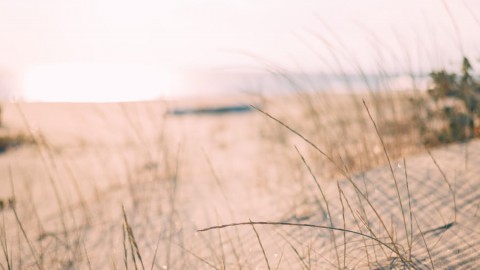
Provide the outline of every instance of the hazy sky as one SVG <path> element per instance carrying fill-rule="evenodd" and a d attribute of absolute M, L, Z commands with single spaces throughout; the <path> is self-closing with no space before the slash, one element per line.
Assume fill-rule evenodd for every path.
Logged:
<path fill-rule="evenodd" d="M 265 66 L 265 62 L 246 54 L 258 56 L 288 69 L 325 70 L 335 62 L 331 53 L 342 53 L 346 51 L 368 67 L 379 48 L 395 53 L 400 59 L 405 57 L 405 47 L 413 55 L 428 52 L 422 61 L 432 64 L 444 64 L 450 60 L 459 60 L 461 53 L 453 25 L 442 1 L 438 0 L 322 0 L 309 1 L 287 0 L 134 0 L 0 0 L 0 69 L 11 69 L 22 72 L 42 65 L 54 63 L 93 63 L 150 65 L 165 70 L 196 70 L 200 69 Z M 480 57 L 480 0 L 445 0 L 457 24 L 465 53 L 475 57 Z"/>

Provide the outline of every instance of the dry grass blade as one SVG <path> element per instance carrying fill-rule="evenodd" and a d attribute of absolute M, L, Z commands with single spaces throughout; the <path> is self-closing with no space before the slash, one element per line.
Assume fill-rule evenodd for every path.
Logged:
<path fill-rule="evenodd" d="M 23 225 L 21 221 L 15 208 L 13 208 L 14 215 L 21 231 L 28 245 L 32 255 L 39 270 L 40 269 L 44 269 L 39 262 L 39 260 L 37 257 L 36 252 L 27 235 Z"/>
<path fill-rule="evenodd" d="M 122 224 L 122 229 L 123 245 L 124 257 L 124 261 L 125 269 L 128 270 L 128 250 L 126 244 L 126 233 L 125 224 Z"/>
<path fill-rule="evenodd" d="M 343 176 L 348 177 L 346 173 L 343 170 L 334 160 L 311 141 L 295 130 L 283 122 L 268 113 L 253 105 L 250 105 L 251 107 L 265 115 L 289 130 L 313 147 L 321 154 L 331 162 L 343 175 Z"/>
<path fill-rule="evenodd" d="M 342 197 L 343 192 L 342 191 L 339 183 L 337 181 L 337 187 L 339 194 L 339 199 L 341 204 L 342 210 L 343 229 L 346 230 L 346 229 L 345 208 Z M 344 246 L 343 255 L 343 269 L 346 269 L 346 262 L 347 244 L 346 233 L 344 230 L 343 235 L 343 242 Z"/>
<path fill-rule="evenodd" d="M 415 222 L 420 233 L 419 233 L 422 239 L 426 249 L 427 253 L 429 257 L 430 263 L 432 267 L 432 270 L 436 269 L 435 268 L 432 257 L 431 256 L 430 250 L 427 243 L 423 233 L 418 223 L 418 221 L 415 216 L 414 218 Z"/>
<path fill-rule="evenodd" d="M 60 212 L 61 222 L 63 228 L 63 232 L 65 237 L 65 240 L 68 244 L 69 240 L 68 230 L 65 219 L 64 203 L 60 195 L 60 191 L 55 180 L 54 173 L 58 176 L 58 169 L 54 158 L 50 148 L 46 142 L 38 139 L 33 132 L 33 130 L 30 124 L 19 103 L 15 103 L 16 107 L 27 130 L 31 140 L 34 144 L 39 154 L 47 172 L 49 182 L 54 192 L 55 197 Z"/>
<path fill-rule="evenodd" d="M 156 260 L 158 248 L 160 243 L 161 235 L 162 234 L 160 234 L 157 240 L 157 242 L 155 248 L 154 255 L 152 261 L 151 268 L 149 269 L 153 270 Z"/>
<path fill-rule="evenodd" d="M 333 164 L 342 175 L 346 177 L 346 178 L 356 191 L 367 203 L 376 216 L 385 232 L 388 236 L 394 248 L 389 247 L 398 257 L 402 258 L 402 261 L 406 262 L 406 260 L 400 251 L 395 243 L 395 239 L 390 232 L 385 222 L 380 214 L 372 203 L 369 199 L 361 190 L 355 183 L 350 175 L 348 175 L 348 171 L 346 171 L 336 163 L 335 164 L 334 160 L 312 142 L 306 138 L 301 134 L 284 123 L 271 115 L 252 105 L 250 106 L 275 121 L 289 130 L 301 138 L 306 142 L 313 147 Z"/>
<path fill-rule="evenodd" d="M 277 264 L 276 269 L 277 270 L 278 270 L 281 264 L 283 258 L 284 252 L 284 251 L 282 248 L 282 254 L 281 252 L 280 257 Z"/>
<path fill-rule="evenodd" d="M 32 255 L 35 261 L 35 263 L 38 268 L 39 269 L 43 270 L 44 269 L 37 256 L 37 253 L 28 237 L 23 225 L 20 219 L 16 210 L 16 207 L 13 207 L 12 209 L 14 213 L 15 218 L 24 237 L 26 241 Z M 9 169 L 9 176 L 11 184 L 13 198 L 16 198 L 15 194 L 13 180 L 10 166 Z"/>
<path fill-rule="evenodd" d="M 403 161 L 405 173 L 406 189 L 407 189 L 408 201 L 410 224 L 410 240 L 408 240 L 408 236 L 407 234 L 408 248 L 409 260 L 411 261 L 412 250 L 413 240 L 413 213 L 411 205 L 411 195 L 409 187 L 408 177 L 407 168 L 407 164 L 405 159 L 404 157 Z"/>
<path fill-rule="evenodd" d="M 382 145 L 385 156 L 387 160 L 390 171 L 395 185 L 395 189 L 397 194 L 398 201 L 402 215 L 402 216 L 405 232 L 406 237 L 408 237 L 408 233 L 407 224 L 405 216 L 405 211 L 403 205 L 397 180 L 391 164 L 391 161 L 387 151 L 386 146 L 377 126 L 377 125 L 373 118 L 365 101 L 363 99 L 363 103 L 366 110 L 370 119 L 373 124 L 378 137 Z"/>
<path fill-rule="evenodd" d="M 126 226 L 127 225 L 124 225 L 124 229 L 126 233 L 128 236 L 129 241 L 128 242 L 129 244 L 131 257 L 135 270 L 138 270 L 137 261 L 135 254 L 134 245 L 133 245 L 129 235 L 128 230 Z"/>
<path fill-rule="evenodd" d="M 179 142 L 175 158 L 175 170 L 172 178 L 170 182 L 171 184 L 169 194 L 170 208 L 170 212 L 168 218 L 168 237 L 166 255 L 166 264 L 167 268 L 170 268 L 171 256 L 171 245 L 175 228 L 174 229 L 175 223 L 176 208 L 178 181 L 179 176 L 180 160 L 180 155 L 182 148 L 182 144 Z"/>
<path fill-rule="evenodd" d="M 348 199 L 345 195 L 342 189 L 340 188 L 339 190 L 344 199 L 351 214 L 355 221 L 355 223 L 360 233 L 361 232 L 362 232 L 361 226 L 359 221 L 358 220 L 357 216 L 354 211 Z M 363 238 L 362 240 L 364 247 L 364 248 L 366 255 L 367 263 L 369 266 L 371 265 L 370 260 L 370 255 L 367 246 L 367 240 Z M 370 229 L 370 232 L 375 238 L 375 234 Z"/>
<path fill-rule="evenodd" d="M 250 219 L 250 225 L 251 225 L 253 230 L 255 233 L 257 239 L 262 251 L 266 264 L 268 269 L 271 270 L 267 255 L 266 254 L 265 250 L 262 243 L 261 239 L 254 225 L 254 221 L 253 223 Z"/>
<path fill-rule="evenodd" d="M 319 191 L 326 206 L 327 211 L 328 215 L 328 219 L 330 224 L 330 227 L 334 227 L 334 226 L 330 209 L 328 201 L 318 181 L 311 168 L 307 163 L 304 157 L 296 146 L 295 147 L 295 148 L 297 152 L 300 156 L 304 165 L 305 165 L 313 179 Z M 331 236 L 335 249 L 336 257 L 339 269 L 340 267 L 340 259 L 339 255 L 336 241 L 336 237 L 334 233 L 334 231 L 329 231 L 331 232 Z"/>
<path fill-rule="evenodd" d="M 11 258 L 10 260 L 8 245 L 6 234 L 5 221 L 5 216 L 3 213 L 2 218 L 3 216 L 2 229 L 0 236 L 0 243 L 2 247 L 3 255 L 4 255 L 6 264 L 8 268 L 8 270 L 10 270 L 13 268 Z M 2 268 L 5 269 L 3 265 L 2 264 Z"/>
<path fill-rule="evenodd" d="M 442 3 L 447 13 L 452 24 L 453 25 L 457 40 L 459 49 L 463 56 L 465 55 L 461 35 L 460 29 L 451 10 L 447 4 L 445 0 L 442 0 Z"/>
<path fill-rule="evenodd" d="M 122 205 L 123 216 L 124 220 L 125 228 L 127 232 L 130 244 L 134 246 L 133 247 L 135 250 L 136 256 L 137 256 L 139 260 L 143 270 L 145 269 L 144 264 L 142 259 L 141 254 L 139 250 L 138 245 L 135 239 L 132 228 L 131 227 L 128 222 L 124 207 Z M 133 258 L 135 261 L 135 256 L 133 253 Z"/>
<path fill-rule="evenodd" d="M 249 222 L 245 222 L 225 224 L 216 226 L 213 226 L 198 230 L 199 232 L 203 232 L 216 229 L 221 229 L 229 227 L 241 226 L 250 225 L 262 225 L 285 226 L 306 227 L 324 229 L 337 231 L 344 232 L 361 236 L 372 240 L 385 247 L 393 252 L 397 255 L 397 252 L 394 247 L 392 247 L 387 243 L 382 241 L 375 237 L 359 232 L 347 229 L 338 228 L 334 227 L 310 224 L 297 223 L 285 222 L 268 222 L 264 221 L 256 222 L 251 221 Z"/>
<path fill-rule="evenodd" d="M 87 262 L 88 268 L 90 270 L 92 269 L 91 263 L 86 247 L 84 242 L 83 241 L 83 246 L 82 244 L 84 251 Z"/>
<path fill-rule="evenodd" d="M 233 220 L 234 218 L 234 212 L 228 199 L 226 193 L 227 193 L 217 173 L 209 156 L 205 150 L 206 149 L 202 148 L 202 151 L 205 157 L 205 159 L 207 163 L 212 175 L 214 178 L 216 184 L 221 192 L 231 219 Z M 233 242 L 232 237 L 228 236 L 229 241 L 233 247 L 232 251 L 237 261 L 238 266 L 242 269 L 242 264 L 238 253 Z M 239 241 L 238 240 L 240 250 L 243 250 L 243 245 L 242 241 Z M 238 230 L 235 231 L 236 237 L 240 240 L 240 238 Z"/>
<path fill-rule="evenodd" d="M 305 269 L 309 270 L 310 268 L 306 263 L 305 261 L 299 252 L 291 242 L 284 238 L 287 242 L 295 254 L 298 260 L 302 265 L 304 268 Z"/>
<path fill-rule="evenodd" d="M 190 250 L 187 249 L 181 245 L 174 242 L 172 242 L 172 244 L 178 247 L 187 253 L 191 255 L 200 261 L 214 269 L 219 270 L 221 269 L 219 268 L 213 264 L 209 262 L 205 259 L 196 254 Z"/>
<path fill-rule="evenodd" d="M 456 195 L 454 190 L 453 189 L 451 184 L 448 180 L 445 173 L 443 171 L 438 163 L 431 153 L 429 149 L 427 149 L 427 152 L 433 161 L 437 169 L 438 169 L 447 185 L 448 185 L 449 190 L 451 193 L 453 201 L 454 207 L 454 219 L 452 223 L 455 224 L 457 219 L 457 212 Z"/>

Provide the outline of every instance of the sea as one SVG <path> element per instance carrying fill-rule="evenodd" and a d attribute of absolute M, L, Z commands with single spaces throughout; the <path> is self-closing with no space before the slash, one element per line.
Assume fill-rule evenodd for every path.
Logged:
<path fill-rule="evenodd" d="M 139 82 L 135 83 L 130 77 L 128 87 L 122 88 L 126 84 L 121 80 L 126 80 L 125 76 L 114 77 L 115 82 L 106 81 L 96 86 L 96 81 L 88 82 L 88 78 L 82 78 L 83 84 L 76 82 L 74 77 L 71 82 L 72 86 L 64 85 L 58 91 L 42 96 L 42 90 L 37 91 L 34 95 L 24 89 L 21 80 L 4 73 L 0 73 L 0 98 L 3 102 L 7 101 L 56 102 L 112 102 L 165 99 L 224 97 L 239 95 L 281 95 L 291 93 L 325 91 L 344 93 L 349 92 L 407 90 L 424 90 L 428 88 L 430 80 L 428 74 L 375 73 L 367 74 L 344 74 L 322 73 L 238 72 L 210 71 L 185 74 L 176 77 L 175 84 L 147 84 Z M 45 91 L 50 90 L 45 85 Z"/>

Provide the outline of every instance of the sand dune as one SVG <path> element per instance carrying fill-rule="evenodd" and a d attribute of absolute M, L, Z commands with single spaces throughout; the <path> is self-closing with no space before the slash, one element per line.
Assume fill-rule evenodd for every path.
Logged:
<path fill-rule="evenodd" d="M 429 155 L 420 153 L 414 134 L 387 130 L 388 125 L 381 126 L 389 152 L 394 160 L 392 164 L 408 226 L 405 230 L 394 182 L 379 141 L 370 123 L 360 124 L 366 112 L 355 107 L 347 95 L 321 96 L 311 99 L 317 115 L 311 115 L 304 97 L 267 99 L 246 96 L 241 100 L 204 101 L 197 103 L 153 101 L 149 102 L 110 104 L 3 104 L 4 127 L 34 136 L 35 142 L 11 149 L 0 156 L 0 198 L 6 202 L 1 212 L 0 238 L 15 268 L 106 269 L 140 266 L 140 258 L 147 269 L 153 264 L 158 269 L 267 269 L 267 264 L 259 243 L 260 239 L 271 268 L 287 269 L 360 268 L 379 268 L 399 265 L 407 259 L 421 268 L 430 266 L 429 251 L 436 268 L 470 268 L 477 264 L 479 233 L 477 228 L 479 200 L 476 159 L 480 150 L 477 140 L 467 145 L 454 145 L 431 152 L 449 181 L 444 179 Z M 352 180 L 359 188 L 356 193 L 349 181 L 304 140 L 258 111 L 217 115 L 192 114 L 177 116 L 165 113 L 173 108 L 237 103 L 262 104 L 262 109 L 308 137 L 327 153 L 351 168 Z M 336 231 L 333 236 L 330 230 L 289 226 L 255 225 L 259 238 L 249 225 L 200 233 L 196 230 L 211 226 L 250 220 L 312 224 L 347 229 L 377 238 L 377 242 L 358 235 Z M 388 122 L 388 116 L 380 117 L 374 101 L 365 97 L 377 119 Z M 306 166 L 312 169 L 325 194 L 328 207 Z M 402 156 L 409 156 L 406 161 L 411 199 L 406 191 L 405 172 Z M 455 188 L 456 204 L 454 209 L 447 181 Z M 380 221 L 366 201 L 374 205 L 386 227 L 382 228 Z M 123 206 L 133 237 L 125 230 Z M 6 256 L 0 256 L 0 264 L 7 265 Z M 340 201 L 337 180 L 344 194 Z M 15 197 L 15 203 L 10 207 L 7 201 Z M 313 116 L 319 119 L 314 130 Z M 414 219 L 410 219 L 410 207 L 413 213 Z"/>

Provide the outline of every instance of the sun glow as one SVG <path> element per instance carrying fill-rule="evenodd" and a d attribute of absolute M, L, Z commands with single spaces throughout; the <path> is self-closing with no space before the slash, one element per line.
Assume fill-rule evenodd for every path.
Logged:
<path fill-rule="evenodd" d="M 23 80 L 23 91 L 22 95 L 25 100 L 30 101 L 67 102 L 107 102 L 130 101 L 149 100 L 157 98 L 174 96 L 178 83 L 178 76 L 173 72 L 153 66 L 125 64 L 121 65 L 117 64 L 50 64 L 36 66 L 27 71 Z"/>

